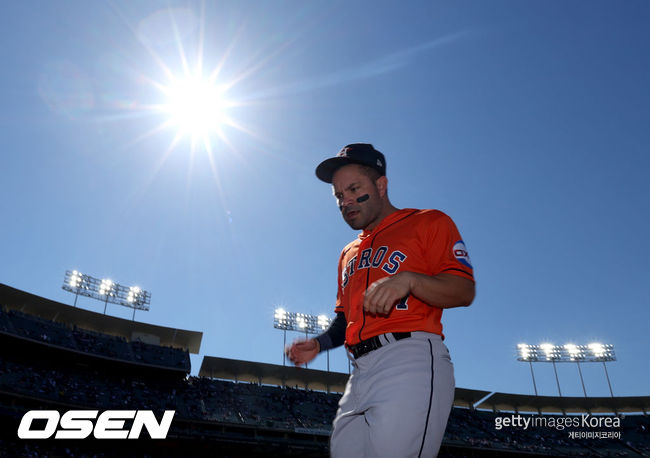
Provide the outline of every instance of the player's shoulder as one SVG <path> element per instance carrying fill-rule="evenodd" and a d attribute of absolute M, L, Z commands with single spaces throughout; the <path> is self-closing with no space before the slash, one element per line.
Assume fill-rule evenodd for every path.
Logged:
<path fill-rule="evenodd" d="M 358 237 L 347 244 L 342 250 L 341 255 L 342 257 L 351 249 L 360 244 L 360 240 Z"/>
<path fill-rule="evenodd" d="M 413 212 L 412 218 L 414 219 L 411 221 L 421 221 L 429 223 L 446 221 L 451 219 L 447 214 L 440 210 L 434 209 L 405 209 Z"/>
<path fill-rule="evenodd" d="M 409 228 L 419 234 L 435 234 L 446 233 L 450 231 L 457 231 L 456 226 L 451 217 L 441 210 L 433 209 L 413 209 L 413 214 L 408 219 Z"/>

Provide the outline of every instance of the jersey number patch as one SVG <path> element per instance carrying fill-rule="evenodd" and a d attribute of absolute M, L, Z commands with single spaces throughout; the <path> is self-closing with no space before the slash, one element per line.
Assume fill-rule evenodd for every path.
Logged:
<path fill-rule="evenodd" d="M 395 309 L 398 310 L 408 310 L 408 305 L 407 301 L 409 296 L 408 295 L 403 298 L 395 305 Z"/>

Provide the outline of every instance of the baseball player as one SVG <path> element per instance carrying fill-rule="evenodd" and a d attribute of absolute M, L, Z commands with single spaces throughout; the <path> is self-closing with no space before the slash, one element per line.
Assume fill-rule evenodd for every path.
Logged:
<path fill-rule="evenodd" d="M 332 457 L 432 457 L 438 453 L 454 397 L 455 384 L 451 359 L 443 340 L 441 317 L 443 309 L 471 305 L 475 293 L 473 270 L 465 245 L 453 221 L 445 214 L 436 210 L 400 209 L 393 206 L 388 198 L 385 156 L 369 144 L 358 143 L 345 146 L 335 157 L 323 161 L 316 169 L 317 178 L 333 185 L 333 192 L 344 220 L 353 229 L 362 231 L 341 253 L 338 269 L 338 289 L 335 310 L 336 316 L 328 330 L 316 338 L 295 342 L 287 349 L 288 358 L 296 365 L 307 364 L 320 352 L 345 344 L 354 369 L 349 379 L 334 421 L 330 447 Z"/>

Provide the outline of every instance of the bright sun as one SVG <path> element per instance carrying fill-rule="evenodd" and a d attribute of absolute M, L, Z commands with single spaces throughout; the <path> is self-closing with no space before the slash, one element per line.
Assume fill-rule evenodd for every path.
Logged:
<path fill-rule="evenodd" d="M 227 112 L 231 103 L 225 99 L 225 89 L 209 79 L 195 76 L 190 76 L 183 79 L 177 80 L 161 88 L 167 100 L 160 107 L 160 111 L 168 115 L 168 120 L 165 125 L 176 129 L 176 138 L 190 136 L 193 141 L 209 142 L 209 138 L 216 134 L 222 137 L 221 126 L 233 123 L 229 118 Z"/>
<path fill-rule="evenodd" d="M 199 17 L 174 9 L 170 9 L 147 25 L 142 35 L 143 43 L 159 67 L 159 76 L 142 75 L 143 80 L 157 90 L 156 100 L 141 107 L 146 111 L 157 116 L 159 122 L 137 139 L 143 139 L 162 131 L 172 131 L 173 138 L 161 157 L 161 165 L 177 146 L 186 145 L 184 140 L 189 139 L 189 151 L 193 160 L 195 153 L 205 151 L 214 167 L 216 154 L 225 150 L 238 153 L 229 137 L 237 131 L 252 136 L 258 136 L 237 118 L 240 108 L 251 104 L 249 95 L 247 101 L 238 98 L 235 88 L 239 82 L 255 72 L 257 67 L 245 68 L 241 74 L 222 71 L 227 62 L 232 44 L 221 58 L 215 61 L 213 56 L 206 60 L 203 34 L 205 29 L 203 11 Z M 175 40 L 180 65 L 169 66 L 173 56 L 157 54 L 156 47 L 158 33 L 151 34 L 151 30 L 168 30 Z M 188 53 L 180 36 L 185 36 L 198 46 L 196 50 Z M 179 24 L 185 24 L 186 32 L 179 31 Z M 148 37 L 147 29 L 152 36 L 150 44 Z"/>

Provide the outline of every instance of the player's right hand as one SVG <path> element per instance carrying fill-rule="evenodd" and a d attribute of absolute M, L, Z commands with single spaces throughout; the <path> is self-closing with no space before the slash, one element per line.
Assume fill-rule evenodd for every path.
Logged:
<path fill-rule="evenodd" d="M 306 340 L 299 340 L 295 341 L 284 350 L 288 358 L 294 365 L 299 366 L 306 364 L 313 360 L 316 357 L 320 350 L 320 343 L 315 339 L 310 339 Z"/>

